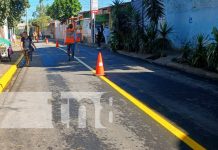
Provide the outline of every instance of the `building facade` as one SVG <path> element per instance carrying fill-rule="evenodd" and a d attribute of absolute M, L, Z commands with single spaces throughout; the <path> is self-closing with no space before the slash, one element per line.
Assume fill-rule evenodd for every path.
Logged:
<path fill-rule="evenodd" d="M 52 36 L 56 39 L 60 40 L 64 40 L 66 35 L 66 32 L 67 24 L 63 24 L 59 21 L 56 20 L 51 23 L 55 25 L 51 25 L 54 27 L 53 34 L 54 32 L 54 36 Z"/>
<path fill-rule="evenodd" d="M 5 21 L 5 25 L 1 27 L 0 25 L 0 37 L 7 39 L 9 39 L 9 32 L 8 28 L 7 21 Z"/>
<path fill-rule="evenodd" d="M 95 16 L 95 22 L 96 28 L 99 27 L 102 25 L 105 26 L 111 27 L 111 22 L 112 24 L 111 17 L 111 6 L 109 7 L 99 8 L 98 12 Z M 90 13 L 90 11 L 83 11 L 85 12 L 80 12 L 80 15 L 84 18 L 81 21 L 82 28 L 83 33 L 81 34 L 83 34 L 83 38 L 84 42 L 89 43 L 93 42 L 92 41 L 91 34 Z M 95 33 L 96 31 L 96 30 L 95 28 Z"/>
<path fill-rule="evenodd" d="M 26 23 L 19 23 L 17 26 L 18 31 L 16 31 L 20 34 L 25 31 L 26 27 Z"/>
<path fill-rule="evenodd" d="M 104 29 L 106 27 L 110 31 L 112 27 L 113 20 L 112 19 L 112 15 L 111 15 L 113 10 L 113 6 L 111 4 L 111 6 L 100 8 L 99 7 L 98 12 L 95 16 L 95 33 L 97 32 L 97 28 L 101 28 L 101 25 Z M 90 15 L 90 11 L 83 11 L 85 12 L 80 12 L 80 14 L 83 18 L 83 21 L 82 19 L 81 23 L 83 30 L 83 37 L 84 42 L 92 43 L 91 36 Z M 121 6 L 125 7 L 131 5 L 131 2 L 126 2 Z"/>
<path fill-rule="evenodd" d="M 163 0 L 165 8 L 165 16 L 163 19 L 167 21 L 167 23 L 171 26 L 173 26 L 173 32 L 171 36 L 171 38 L 176 47 L 180 47 L 184 42 L 190 41 L 199 34 L 203 34 L 209 36 L 212 41 L 212 37 L 213 38 L 211 34 L 213 26 L 214 27 L 218 27 L 218 0 Z M 132 0 L 132 4 L 138 12 L 143 16 L 142 2 L 145 0 Z M 144 17 L 145 22 L 146 22 L 146 18 Z"/>

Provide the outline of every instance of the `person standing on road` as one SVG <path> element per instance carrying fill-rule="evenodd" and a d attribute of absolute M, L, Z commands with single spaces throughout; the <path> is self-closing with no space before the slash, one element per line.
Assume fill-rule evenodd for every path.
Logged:
<path fill-rule="evenodd" d="M 96 36 L 98 48 L 96 49 L 100 49 L 101 47 L 102 34 L 99 27 L 98 29 L 97 27 L 97 35 Z"/>
<path fill-rule="evenodd" d="M 30 66 L 30 59 L 32 62 L 32 53 L 36 47 L 32 40 L 30 36 L 27 35 L 27 32 L 23 32 L 21 40 L 22 45 L 22 49 L 26 60 L 26 66 Z"/>
<path fill-rule="evenodd" d="M 75 38 L 76 38 L 75 28 L 73 24 L 69 24 L 69 25 L 66 32 L 66 36 L 65 43 L 67 46 L 67 52 L 69 57 L 69 61 L 72 59 L 70 58 L 74 59 L 75 51 L 75 46 L 76 42 Z"/>
<path fill-rule="evenodd" d="M 108 43 L 110 35 L 110 30 L 108 26 L 105 26 L 103 33 L 105 40 L 105 44 L 109 44 Z"/>

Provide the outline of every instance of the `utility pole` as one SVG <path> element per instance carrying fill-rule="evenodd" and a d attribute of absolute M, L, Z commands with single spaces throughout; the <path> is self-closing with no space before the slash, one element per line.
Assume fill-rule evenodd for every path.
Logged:
<path fill-rule="evenodd" d="M 92 30 L 93 32 L 92 27 L 92 0 L 90 0 L 90 22 L 91 36 L 91 40 L 93 43 L 93 33 Z"/>
<path fill-rule="evenodd" d="M 95 42 L 95 13 L 98 13 L 98 0 L 90 0 L 90 13 L 91 27 L 92 39 L 93 45 Z"/>
<path fill-rule="evenodd" d="M 91 35 L 92 43 L 95 44 L 95 13 L 93 13 L 93 7 L 92 9 L 93 4 L 93 0 L 90 0 L 90 19 L 91 31 Z"/>
<path fill-rule="evenodd" d="M 39 16 L 41 17 L 43 13 L 42 9 L 43 5 L 43 0 L 39 0 L 39 5 L 40 9 Z M 41 28 L 40 31 L 42 31 L 44 27 L 43 22 L 41 22 L 40 27 Z"/>
<path fill-rule="evenodd" d="M 26 7 L 26 30 L 27 34 L 29 34 L 28 29 L 28 15 L 27 17 L 28 13 L 28 9 Z"/>
<path fill-rule="evenodd" d="M 95 44 L 95 13 L 92 13 L 92 18 L 93 22 L 92 20 L 93 24 L 93 44 Z"/>

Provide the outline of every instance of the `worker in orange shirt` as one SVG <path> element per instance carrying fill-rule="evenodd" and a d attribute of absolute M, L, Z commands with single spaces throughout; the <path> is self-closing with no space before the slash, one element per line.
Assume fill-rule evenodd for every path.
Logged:
<path fill-rule="evenodd" d="M 74 61 L 75 50 L 76 38 L 75 28 L 73 24 L 69 24 L 69 25 L 66 32 L 66 36 L 65 43 L 67 46 L 67 51 L 69 58 L 69 62 L 71 59 L 71 57 Z"/>

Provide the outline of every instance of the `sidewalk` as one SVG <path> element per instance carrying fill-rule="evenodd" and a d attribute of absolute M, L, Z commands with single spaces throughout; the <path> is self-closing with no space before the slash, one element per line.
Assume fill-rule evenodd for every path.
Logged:
<path fill-rule="evenodd" d="M 7 59 L 2 61 L 1 63 L 0 61 L 0 93 L 5 89 L 13 76 L 17 69 L 17 65 L 15 64 L 17 64 L 19 59 L 21 60 L 21 57 L 20 57 L 22 54 L 21 49 L 19 45 L 12 44 L 12 47 L 14 52 L 11 57 L 11 61 L 7 60 Z"/>
<path fill-rule="evenodd" d="M 162 57 L 158 59 L 153 60 L 149 59 L 148 58 L 152 55 L 144 55 L 133 53 L 126 52 L 122 51 L 118 51 L 119 54 L 124 55 L 130 57 L 132 57 L 147 61 L 148 62 L 156 64 L 162 66 L 174 69 L 185 72 L 191 74 L 196 75 L 201 77 L 210 79 L 214 80 L 218 80 L 218 74 L 213 72 L 211 72 L 198 68 L 192 67 L 188 65 L 182 64 L 177 63 L 172 61 L 172 59 L 177 57 L 180 55 L 178 54 L 171 54 L 166 57 Z"/>
<path fill-rule="evenodd" d="M 14 53 L 13 53 L 11 57 L 12 57 L 11 62 L 7 60 L 5 60 L 1 62 L 0 63 L 0 77 L 10 68 L 12 64 L 13 64 L 17 61 L 21 54 L 21 50 L 20 46 L 14 44 L 12 45 L 13 49 Z"/>

